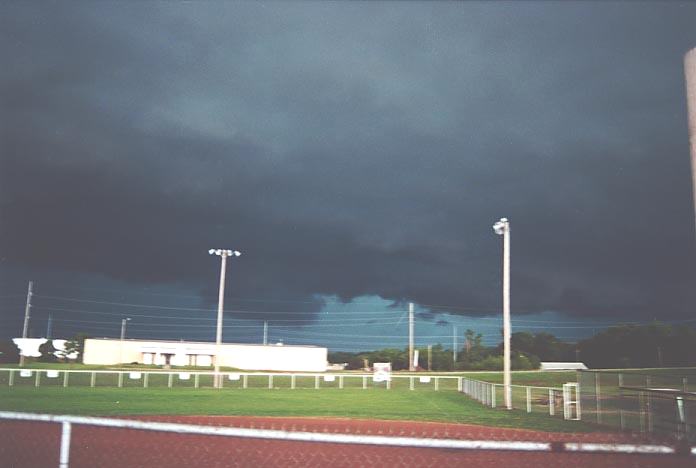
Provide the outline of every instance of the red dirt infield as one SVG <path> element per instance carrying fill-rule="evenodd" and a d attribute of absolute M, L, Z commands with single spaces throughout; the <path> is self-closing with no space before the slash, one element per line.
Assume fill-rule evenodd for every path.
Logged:
<path fill-rule="evenodd" d="M 203 466 L 207 467 L 361 467 L 439 467 L 448 466 L 557 467 L 567 465 L 574 467 L 650 467 L 671 468 L 696 466 L 696 457 L 679 455 L 582 454 L 563 452 L 537 452 L 417 448 L 313 442 L 303 442 L 216 436 L 191 435 L 139 430 L 88 426 L 73 424 L 69 467 L 75 468 L 115 468 L 134 467 L 171 468 Z M 569 434 L 458 424 L 400 421 L 308 418 L 283 418 L 207 416 L 125 416 L 121 418 L 175 423 L 311 432 L 447 439 L 546 442 L 591 442 L 644 443 L 640 438 L 628 434 L 598 433 Z M 0 424 L 0 468 L 23 468 L 58 467 L 61 424 L 2 420 Z"/>

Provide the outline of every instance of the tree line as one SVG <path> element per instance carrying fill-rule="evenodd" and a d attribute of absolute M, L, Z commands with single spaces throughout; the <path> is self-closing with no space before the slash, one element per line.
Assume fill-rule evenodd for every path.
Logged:
<path fill-rule="evenodd" d="M 696 329 L 687 325 L 671 325 L 655 322 L 647 325 L 622 325 L 610 327 L 591 337 L 574 343 L 562 341 L 550 333 L 514 332 L 511 336 L 511 365 L 514 370 L 538 369 L 540 362 L 582 362 L 591 368 L 618 368 L 681 367 L 696 366 Z M 419 347 L 419 369 L 441 371 L 466 370 L 502 370 L 502 343 L 495 346 L 483 346 L 482 335 L 466 329 L 464 344 L 454 352 L 440 344 L 433 345 L 429 353 L 427 347 Z M 372 351 L 355 352 L 329 352 L 329 363 L 348 363 L 347 368 L 356 370 L 371 366 L 375 362 L 391 362 L 394 370 L 408 369 L 408 349 L 386 348 Z M 0 341 L 0 363 L 17 363 L 19 358 L 17 348 L 10 340 Z M 79 333 L 66 343 L 66 350 L 79 352 L 78 363 L 82 360 L 82 351 L 87 334 Z M 53 354 L 54 350 L 50 341 L 41 346 L 42 357 L 36 359 L 42 362 L 60 360 Z"/>
<path fill-rule="evenodd" d="M 538 369 L 541 362 L 582 362 L 591 368 L 631 368 L 696 366 L 696 329 L 683 325 L 676 326 L 655 322 L 648 325 L 619 325 L 608 328 L 591 337 L 574 343 L 562 341 L 550 333 L 514 332 L 511 336 L 511 366 L 513 370 L 525 370 Z M 427 347 L 419 347 L 419 368 L 423 370 L 443 371 L 464 370 L 503 370 L 502 343 L 495 346 L 483 346 L 482 335 L 467 329 L 464 343 L 455 354 L 452 348 L 446 348 L 439 344 L 432 346 L 429 353 Z M 387 348 L 378 350 L 353 353 L 347 352 L 329 352 L 329 361 L 333 363 L 347 363 L 347 369 L 362 369 L 376 362 L 391 362 L 394 370 L 408 369 L 408 349 Z"/>

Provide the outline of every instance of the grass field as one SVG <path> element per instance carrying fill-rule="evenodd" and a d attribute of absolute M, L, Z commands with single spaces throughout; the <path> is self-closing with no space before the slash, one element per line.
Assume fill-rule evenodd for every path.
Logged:
<path fill-rule="evenodd" d="M 488 408 L 455 391 L 423 392 L 375 390 L 335 389 L 308 390 L 304 389 L 288 390 L 248 389 L 244 390 L 124 388 L 60 388 L 0 387 L 0 410 L 92 415 L 220 415 L 297 416 L 453 422 L 502 427 L 523 428 L 562 432 L 582 432 L 598 430 L 592 426 L 575 421 L 567 421 L 541 413 L 530 413 Z"/>

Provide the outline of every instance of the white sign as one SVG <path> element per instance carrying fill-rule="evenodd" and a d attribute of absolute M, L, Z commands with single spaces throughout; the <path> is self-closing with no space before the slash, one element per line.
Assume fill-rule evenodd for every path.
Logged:
<path fill-rule="evenodd" d="M 47 370 L 46 376 L 49 378 L 57 378 L 59 374 L 59 372 L 55 370 L 49 370 L 48 372 Z"/>
<path fill-rule="evenodd" d="M 134 380 L 142 378 L 141 377 L 141 372 L 130 372 L 129 374 L 129 378 Z"/>
<path fill-rule="evenodd" d="M 422 383 L 428 383 L 432 380 L 431 379 L 430 377 L 422 376 L 419 378 L 419 382 Z"/>
<path fill-rule="evenodd" d="M 230 373 L 228 377 L 230 381 L 236 381 L 240 380 L 240 374 L 236 373 Z"/>
<path fill-rule="evenodd" d="M 335 376 L 333 375 L 323 375 L 324 379 L 322 379 L 326 382 L 331 382 L 335 381 Z"/>
<path fill-rule="evenodd" d="M 31 377 L 32 375 L 32 371 L 28 370 L 21 370 L 20 373 L 20 377 Z"/>
<path fill-rule="evenodd" d="M 190 373 L 179 373 L 178 376 L 179 380 L 189 380 L 190 378 Z"/>
<path fill-rule="evenodd" d="M 373 363 L 373 382 L 386 382 L 391 380 L 391 363 Z"/>

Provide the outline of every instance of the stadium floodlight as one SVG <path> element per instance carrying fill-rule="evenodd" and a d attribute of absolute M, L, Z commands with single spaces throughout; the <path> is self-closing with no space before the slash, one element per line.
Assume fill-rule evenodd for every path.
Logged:
<path fill-rule="evenodd" d="M 222 380 L 219 374 L 220 364 L 219 366 L 221 351 L 222 331 L 224 296 L 226 265 L 226 260 L 228 256 L 240 256 L 242 252 L 225 249 L 211 249 L 207 252 L 211 255 L 217 255 L 221 257 L 221 266 L 219 290 L 216 336 L 216 348 L 214 374 L 214 388 L 220 388 Z"/>
<path fill-rule="evenodd" d="M 512 409 L 511 390 L 510 342 L 511 336 L 510 313 L 510 225 L 507 218 L 502 218 L 493 225 L 493 229 L 496 234 L 503 236 L 503 342 L 504 354 L 503 358 L 504 368 L 504 395 L 505 405 L 507 409 Z"/>

